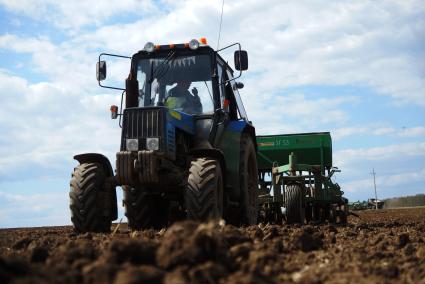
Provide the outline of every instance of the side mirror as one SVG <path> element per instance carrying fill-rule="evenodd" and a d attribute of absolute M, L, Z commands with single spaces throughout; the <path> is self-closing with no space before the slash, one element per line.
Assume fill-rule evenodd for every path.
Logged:
<path fill-rule="evenodd" d="M 247 51 L 243 50 L 236 50 L 234 54 L 234 61 L 235 69 L 239 71 L 244 71 L 248 69 L 248 56 Z"/>
<path fill-rule="evenodd" d="M 241 82 L 236 82 L 235 86 L 236 86 L 237 89 L 242 89 L 244 86 L 245 85 Z"/>
<path fill-rule="evenodd" d="M 96 73 L 97 81 L 100 81 L 105 80 L 106 76 L 106 61 L 98 61 L 96 65 Z"/>

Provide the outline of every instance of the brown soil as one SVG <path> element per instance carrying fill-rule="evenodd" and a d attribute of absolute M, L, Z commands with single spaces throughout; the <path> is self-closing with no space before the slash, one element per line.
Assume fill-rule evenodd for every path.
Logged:
<path fill-rule="evenodd" d="M 261 225 L 244 228 L 238 228 L 218 222 L 200 224 L 188 221 L 175 224 L 167 230 L 156 231 L 150 230 L 130 233 L 122 224 L 116 234 L 75 234 L 71 227 L 49 227 L 0 230 L 0 283 L 193 283 L 400 283 L 425 283 L 425 208 L 359 211 L 360 218 L 350 216 L 348 226 L 337 226 L 329 224 L 298 226 Z"/>

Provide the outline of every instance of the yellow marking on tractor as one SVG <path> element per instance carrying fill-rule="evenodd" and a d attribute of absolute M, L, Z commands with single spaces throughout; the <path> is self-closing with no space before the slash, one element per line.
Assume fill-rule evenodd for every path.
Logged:
<path fill-rule="evenodd" d="M 171 110 L 169 112 L 171 116 L 178 120 L 181 120 L 181 114 L 175 111 Z"/>
<path fill-rule="evenodd" d="M 259 145 L 258 146 L 262 147 L 273 146 L 274 146 L 274 142 L 261 142 L 257 144 Z"/>

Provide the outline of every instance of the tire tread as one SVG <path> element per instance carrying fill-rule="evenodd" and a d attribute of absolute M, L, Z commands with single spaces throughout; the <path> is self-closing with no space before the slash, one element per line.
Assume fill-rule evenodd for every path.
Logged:
<path fill-rule="evenodd" d="M 110 232 L 111 221 L 109 217 L 103 215 L 104 200 L 102 200 L 103 183 L 104 183 L 106 177 L 101 165 L 94 163 L 83 163 L 75 168 L 70 183 L 70 192 L 69 194 L 70 200 L 71 220 L 76 231 L 80 233 L 85 232 Z"/>

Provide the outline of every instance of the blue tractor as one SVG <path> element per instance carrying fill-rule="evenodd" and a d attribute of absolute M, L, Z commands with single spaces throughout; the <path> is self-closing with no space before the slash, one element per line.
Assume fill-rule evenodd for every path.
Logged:
<path fill-rule="evenodd" d="M 237 43 L 216 51 L 206 44 L 205 38 L 181 44 L 157 45 L 148 42 L 144 48 L 131 57 L 131 67 L 123 89 L 121 107 L 111 106 L 112 118 L 119 118 L 122 129 L 120 150 L 116 154 L 115 171 L 104 155 L 96 153 L 79 154 L 74 157 L 79 163 L 72 173 L 70 196 L 71 219 L 77 232 L 109 232 L 113 220 L 117 220 L 117 208 L 116 187 L 121 186 L 124 192 L 123 204 L 129 227 L 133 230 L 149 228 L 161 228 L 178 219 L 185 218 L 203 221 L 212 218 L 223 218 L 233 224 L 255 224 L 257 220 L 258 175 L 257 170 L 255 129 L 248 118 L 238 91 L 244 86 L 236 80 L 248 66 L 247 52 Z M 100 86 L 115 89 L 119 88 L 102 85 L 102 81 L 106 78 L 106 62 L 101 59 L 105 56 L 126 57 L 112 54 L 101 54 L 97 63 L 97 79 Z M 219 54 L 222 50 L 235 47 L 234 64 L 239 76 L 234 77 L 234 71 Z"/>

